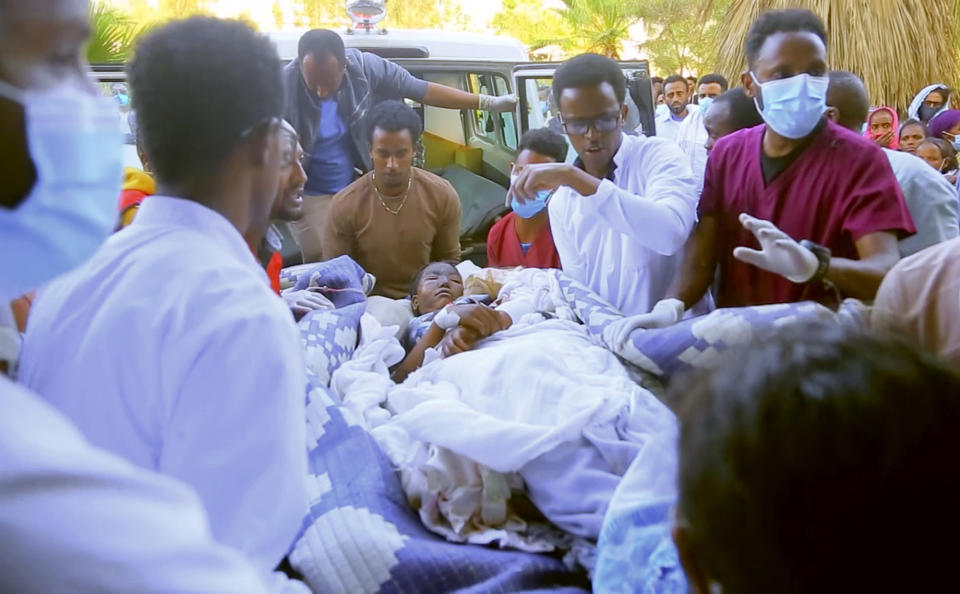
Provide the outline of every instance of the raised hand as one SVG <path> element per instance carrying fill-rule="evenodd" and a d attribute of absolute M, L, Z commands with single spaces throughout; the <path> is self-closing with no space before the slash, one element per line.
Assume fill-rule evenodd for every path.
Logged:
<path fill-rule="evenodd" d="M 795 283 L 806 283 L 815 276 L 819 267 L 819 262 L 815 254 L 801 245 L 770 222 L 753 217 L 743 212 L 739 220 L 743 226 L 754 234 L 761 246 L 760 251 L 744 247 L 736 247 L 733 252 L 734 257 L 741 261 L 782 276 Z"/>

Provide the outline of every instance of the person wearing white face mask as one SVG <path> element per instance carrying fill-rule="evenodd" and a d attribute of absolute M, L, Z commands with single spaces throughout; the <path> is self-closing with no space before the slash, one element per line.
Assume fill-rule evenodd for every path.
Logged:
<path fill-rule="evenodd" d="M 552 190 L 538 192 L 536 199 L 521 203 L 515 199 L 507 201 L 512 211 L 495 223 L 489 231 L 486 244 L 487 250 L 487 266 L 494 267 L 561 268 L 561 263 L 553 240 L 547 207 Z M 568 147 L 566 140 L 559 134 L 547 128 L 529 130 L 522 137 L 517 158 L 511 173 L 511 182 L 515 181 L 526 165 L 542 163 L 557 163 L 564 162 Z"/>
<path fill-rule="evenodd" d="M 57 592 L 148 593 L 212 592 L 225 593 L 308 592 L 304 586 L 275 575 L 270 586 L 263 575 L 237 552 L 213 542 L 204 510 L 194 492 L 177 481 L 134 467 L 119 458 L 89 445 L 70 422 L 32 393 L 0 376 L 0 536 L 5 544 L 0 555 L 0 591 L 20 594 Z M 114 203 L 122 181 L 121 142 L 114 105 L 96 96 L 81 58 L 89 32 L 86 0 L 0 1 L 0 152 L 5 156 L 0 165 L 0 240 L 8 256 L 0 261 L 0 319 L 8 301 L 85 261 L 113 229 Z"/>
<path fill-rule="evenodd" d="M 690 108 L 691 113 L 680 123 L 677 135 L 677 141 L 685 156 L 689 159 L 690 165 L 697 183 L 698 196 L 703 188 L 703 182 L 707 159 L 707 152 L 705 148 L 708 136 L 704 123 L 706 113 L 715 98 L 728 90 L 728 81 L 721 74 L 712 73 L 702 77 L 698 82 L 696 90 L 697 106 Z"/>
<path fill-rule="evenodd" d="M 754 22 L 745 44 L 749 71 L 742 79 L 747 95 L 753 98 L 766 125 L 737 132 L 719 140 L 712 149 L 699 208 L 700 220 L 686 248 L 686 258 L 680 275 L 667 294 L 691 306 L 709 289 L 719 265 L 717 306 L 731 307 L 812 300 L 829 303 L 838 296 L 872 300 L 884 275 L 899 259 L 897 239 L 916 232 L 890 164 L 877 145 L 825 119 L 827 76 L 826 32 L 820 19 L 808 10 L 767 11 Z"/>

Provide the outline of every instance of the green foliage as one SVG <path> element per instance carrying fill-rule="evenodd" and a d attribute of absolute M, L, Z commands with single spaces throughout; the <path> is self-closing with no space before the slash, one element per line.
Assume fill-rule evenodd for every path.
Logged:
<path fill-rule="evenodd" d="M 129 15 L 117 9 L 94 1 L 90 6 L 90 21 L 92 30 L 90 40 L 87 49 L 87 60 L 91 63 L 121 63 L 125 61 L 131 52 L 139 35 L 143 32 L 144 27 L 140 25 Z"/>
<path fill-rule="evenodd" d="M 539 49 L 549 44 L 549 40 L 564 37 L 565 25 L 558 11 L 545 8 L 542 0 L 503 0 L 503 9 L 495 15 L 492 21 L 492 26 L 498 33 L 516 38 L 533 50 Z"/>
<path fill-rule="evenodd" d="M 551 41 L 566 49 L 577 53 L 584 52 L 592 52 L 601 54 L 614 59 L 619 59 L 621 48 L 630 38 L 630 28 L 639 22 L 643 14 L 640 3 L 621 0 L 563 0 L 564 6 L 559 12 L 564 25 L 562 32 L 563 37 Z"/>
<path fill-rule="evenodd" d="M 433 29 L 462 30 L 466 28 L 467 21 L 456 0 L 390 0 L 387 4 L 387 18 L 379 24 L 389 29 Z M 296 25 L 300 27 L 321 28 L 337 28 L 350 26 L 351 22 L 344 11 L 344 0 L 295 0 Z"/>
<path fill-rule="evenodd" d="M 208 4 L 207 0 L 159 0 L 156 11 L 160 18 L 159 20 L 169 20 L 175 18 L 185 18 L 194 15 L 207 13 Z"/>
<path fill-rule="evenodd" d="M 346 26 L 349 21 L 344 10 L 344 2 L 340 0 L 296 0 L 294 4 L 296 17 L 295 22 L 298 27 L 321 28 Z"/>
<path fill-rule="evenodd" d="M 467 28 L 467 19 L 461 10 L 458 2 L 454 0 L 388 0 L 387 5 L 387 17 L 381 24 L 387 28 L 402 29 L 426 29 L 463 30 Z"/>
<path fill-rule="evenodd" d="M 534 50 L 551 45 L 559 46 L 569 54 L 591 51 L 619 59 L 622 47 L 632 42 L 630 30 L 635 24 L 643 23 L 648 38 L 640 46 L 649 57 L 656 71 L 663 74 L 685 71 L 700 74 L 713 70 L 717 45 L 718 25 L 733 0 L 715 0 L 710 4 L 708 13 L 704 14 L 704 2 L 695 0 L 565 0 L 561 9 L 546 8 L 543 0 L 503 0 L 503 10 L 493 18 L 493 26 L 500 33 L 513 36 Z"/>
<path fill-rule="evenodd" d="M 664 76 L 683 72 L 698 75 L 709 73 L 715 69 L 720 23 L 732 0 L 718 0 L 713 2 L 709 13 L 705 15 L 699 3 L 688 0 L 648 0 L 644 3 L 643 16 L 648 39 L 641 46 L 649 57 L 657 73 Z"/>
<path fill-rule="evenodd" d="M 639 22 L 642 14 L 638 2 L 621 0 L 563 0 L 563 8 L 545 8 L 543 0 L 504 0 L 503 9 L 493 18 L 493 26 L 498 32 L 515 37 L 535 50 L 548 46 L 558 46 L 569 53 L 595 52 L 617 59 L 625 43 L 629 42 L 631 27 Z"/>
<path fill-rule="evenodd" d="M 282 6 L 279 0 L 274 0 L 271 11 L 274 21 L 274 23 L 277 29 L 282 29 L 285 23 L 284 20 L 284 14 Z"/>

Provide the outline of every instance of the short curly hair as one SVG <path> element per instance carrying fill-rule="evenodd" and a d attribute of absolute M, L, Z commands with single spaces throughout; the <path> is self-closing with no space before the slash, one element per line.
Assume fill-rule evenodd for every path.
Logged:
<path fill-rule="evenodd" d="M 727 593 L 934 592 L 949 581 L 955 550 L 933 544 L 939 536 L 960 530 L 960 514 L 955 503 L 960 481 L 954 465 L 960 447 L 956 429 L 960 421 L 960 378 L 955 371 L 901 341 L 849 330 L 834 322 L 796 324 L 760 332 L 751 344 L 730 349 L 711 368 L 670 383 L 668 401 L 678 402 L 680 424 L 677 513 L 686 529 L 686 543 L 705 576 L 721 584 Z"/>
<path fill-rule="evenodd" d="M 746 95 L 742 87 L 736 87 L 718 96 L 714 101 L 714 105 L 728 105 L 729 123 L 731 131 L 735 131 L 760 125 L 763 121 L 761 116 L 756 107 L 754 100 Z"/>
<path fill-rule="evenodd" d="M 710 73 L 700 78 L 698 82 L 698 87 L 707 84 L 718 84 L 721 88 L 721 93 L 726 92 L 729 88 L 729 84 L 727 79 L 719 73 Z"/>
<path fill-rule="evenodd" d="M 415 145 L 418 141 L 422 132 L 422 124 L 420 118 L 413 109 L 401 101 L 389 100 L 376 104 L 367 115 L 367 128 L 368 140 L 372 143 L 374 130 L 378 128 L 387 132 L 398 132 L 402 130 L 408 130 Z"/>
<path fill-rule="evenodd" d="M 312 55 L 316 58 L 324 58 L 327 56 L 333 56 L 342 65 L 346 63 L 345 54 L 345 47 L 342 39 L 339 34 L 334 31 L 323 29 L 313 29 L 303 34 L 298 43 L 298 56 L 301 61 L 308 55 Z"/>
<path fill-rule="evenodd" d="M 614 60 L 598 54 L 586 53 L 577 56 L 569 60 L 557 69 L 554 75 L 552 91 L 555 104 L 560 107 L 560 98 L 566 88 L 573 88 L 594 87 L 606 82 L 611 85 L 619 104 L 623 104 L 626 97 L 626 80 L 620 67 Z"/>
<path fill-rule="evenodd" d="M 170 22 L 146 36 L 139 45 L 127 71 L 136 113 L 138 134 L 158 180 L 169 183 L 177 183 L 215 172 L 240 142 L 245 131 L 269 119 L 282 117 L 284 102 L 280 61 L 270 40 L 239 21 L 200 17 Z"/>
<path fill-rule="evenodd" d="M 524 150 L 529 150 L 550 158 L 557 162 L 564 162 L 568 151 L 568 145 L 566 139 L 558 133 L 548 128 L 538 128 L 529 130 L 523 134 L 518 149 L 518 153 Z"/>
<path fill-rule="evenodd" d="M 748 64 L 752 66 L 767 39 L 777 33 L 784 33 L 807 32 L 816 35 L 827 46 L 827 34 L 823 23 L 819 17 L 810 10 L 802 9 L 787 9 L 785 10 L 775 10 L 764 12 L 755 20 L 748 33 L 745 45 L 745 52 Z"/>

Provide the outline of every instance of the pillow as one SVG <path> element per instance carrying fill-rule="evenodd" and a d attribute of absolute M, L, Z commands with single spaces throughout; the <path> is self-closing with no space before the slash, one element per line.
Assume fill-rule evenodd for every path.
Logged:
<path fill-rule="evenodd" d="M 398 339 L 404 334 L 410 321 L 414 316 L 412 310 L 410 299 L 401 299 L 395 300 L 380 296 L 369 296 L 367 300 L 366 312 L 371 315 L 384 327 L 391 326 L 397 326 L 399 327 L 396 335 Z"/>

